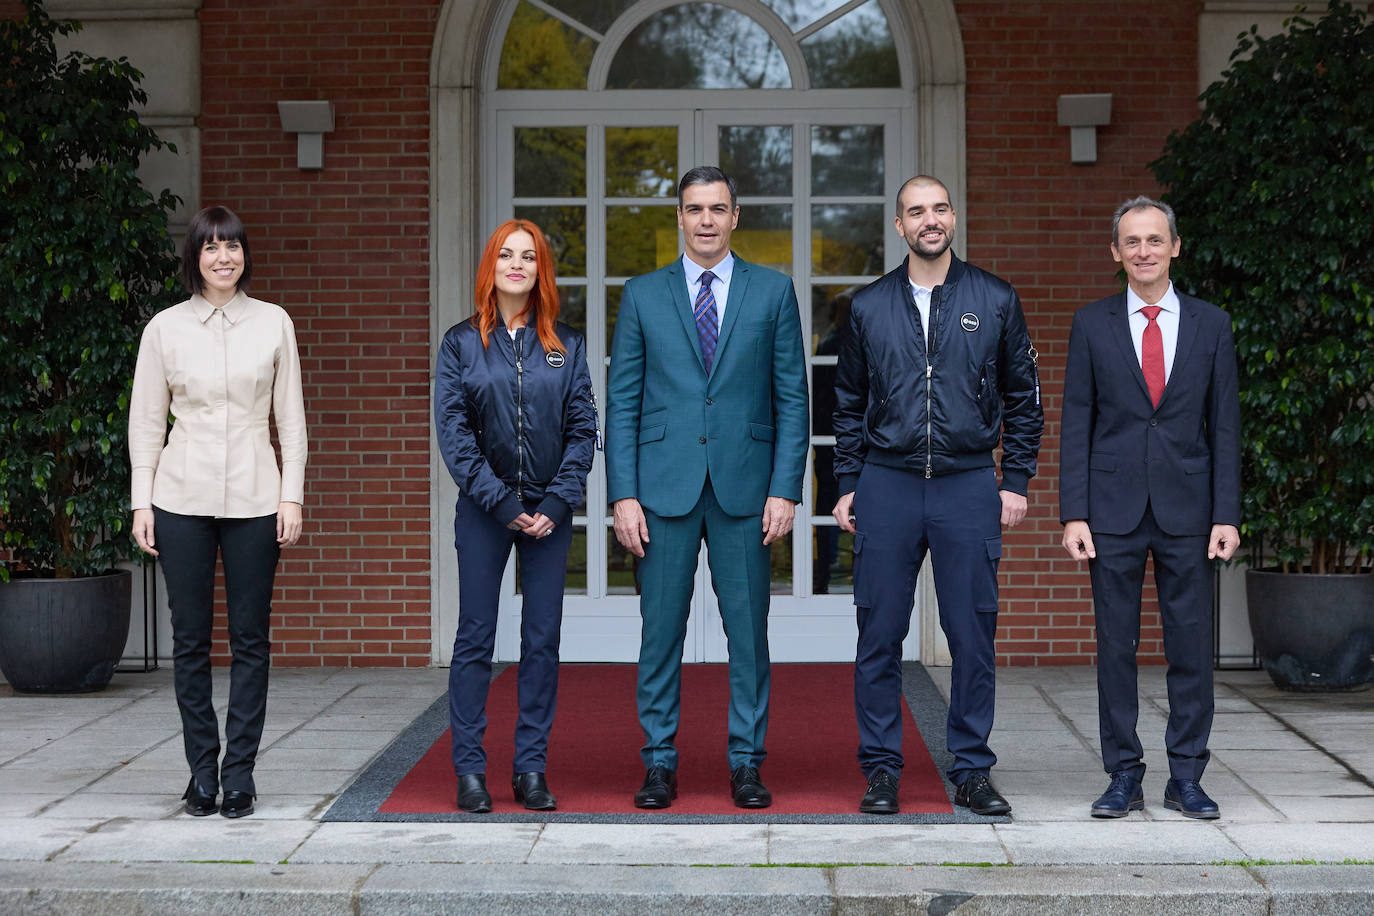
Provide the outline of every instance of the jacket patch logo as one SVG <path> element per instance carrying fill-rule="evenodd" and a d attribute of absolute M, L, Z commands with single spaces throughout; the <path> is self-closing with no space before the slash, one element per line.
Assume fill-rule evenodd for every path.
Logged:
<path fill-rule="evenodd" d="M 964 313 L 960 318 L 960 326 L 967 332 L 971 332 L 976 331 L 979 327 L 979 319 L 974 313 Z"/>
<path fill-rule="evenodd" d="M 565 358 L 563 354 L 557 351 L 546 352 L 545 358 L 548 365 L 553 368 L 561 368 L 565 363 Z"/>

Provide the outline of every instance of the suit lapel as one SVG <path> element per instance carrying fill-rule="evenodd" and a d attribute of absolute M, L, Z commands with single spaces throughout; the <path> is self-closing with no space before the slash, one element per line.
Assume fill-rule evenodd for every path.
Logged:
<path fill-rule="evenodd" d="M 1196 303 L 1190 298 L 1179 294 L 1180 317 L 1175 346 L 1175 354 L 1168 381 L 1161 399 L 1161 406 L 1171 390 L 1175 387 L 1173 381 L 1182 377 L 1180 373 L 1194 351 L 1200 323 L 1197 313 Z"/>
<path fill-rule="evenodd" d="M 1131 373 L 1143 395 L 1149 400 L 1149 390 L 1135 348 L 1126 307 L 1126 296 L 1123 291 L 1114 297 L 1108 309 L 1111 334 L 1119 349 L 1124 363 L 1131 367 Z"/>
<path fill-rule="evenodd" d="M 665 269 L 665 280 L 668 286 L 668 292 L 688 337 L 691 350 L 695 353 L 698 364 L 704 373 L 705 366 L 701 351 L 700 340 L 691 304 L 688 299 L 686 282 L 681 257 L 675 260 Z"/>
<path fill-rule="evenodd" d="M 720 329 L 713 369 L 719 364 L 721 354 L 728 341 L 731 331 L 736 324 L 746 296 L 751 266 L 736 256 L 730 283 L 730 291 L 724 315 Z"/>

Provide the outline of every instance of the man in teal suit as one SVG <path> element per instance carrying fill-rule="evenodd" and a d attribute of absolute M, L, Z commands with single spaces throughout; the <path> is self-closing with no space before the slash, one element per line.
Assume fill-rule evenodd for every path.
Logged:
<path fill-rule="evenodd" d="M 808 443 L 806 360 L 794 287 L 788 276 L 734 257 L 728 244 L 739 217 L 734 181 L 716 167 L 698 167 L 684 174 L 678 189 L 678 223 L 685 240 L 685 255 L 666 267 L 626 282 L 616 323 L 608 383 L 606 466 L 617 540 L 640 560 L 642 637 L 638 671 L 637 706 L 646 741 L 641 753 L 647 776 L 634 801 L 640 808 L 667 808 L 676 794 L 681 661 L 698 551 L 703 538 L 728 643 L 730 694 L 728 756 L 733 802 L 743 808 L 766 808 L 772 800 L 759 775 L 767 723 L 770 678 L 767 630 L 770 587 L 769 544 L 790 532 L 801 493 Z"/>

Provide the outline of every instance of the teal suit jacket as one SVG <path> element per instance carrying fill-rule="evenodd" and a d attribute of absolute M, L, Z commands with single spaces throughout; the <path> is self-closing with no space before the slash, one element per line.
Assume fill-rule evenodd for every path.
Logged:
<path fill-rule="evenodd" d="M 684 516 L 697 504 L 708 472 L 722 511 L 733 516 L 761 515 L 766 496 L 800 501 L 809 441 L 806 362 L 795 291 L 790 277 L 736 258 L 716 353 L 709 377 L 702 357 L 681 258 L 666 267 L 626 282 L 616 320 L 607 389 L 606 462 L 609 502 L 634 496 L 648 510 L 662 517 Z"/>

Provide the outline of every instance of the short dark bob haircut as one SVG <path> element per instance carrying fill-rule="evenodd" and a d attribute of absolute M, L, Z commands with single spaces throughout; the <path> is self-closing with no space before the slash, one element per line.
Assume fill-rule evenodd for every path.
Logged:
<path fill-rule="evenodd" d="M 240 243 L 244 256 L 244 269 L 237 286 L 241 290 L 248 287 L 253 272 L 253 263 L 251 250 L 243 223 L 233 211 L 223 206 L 212 206 L 201 210 L 190 220 L 181 256 L 182 278 L 186 288 L 190 293 L 199 294 L 203 292 L 204 284 L 199 265 L 200 251 L 204 245 L 213 241 L 234 241 Z"/>

